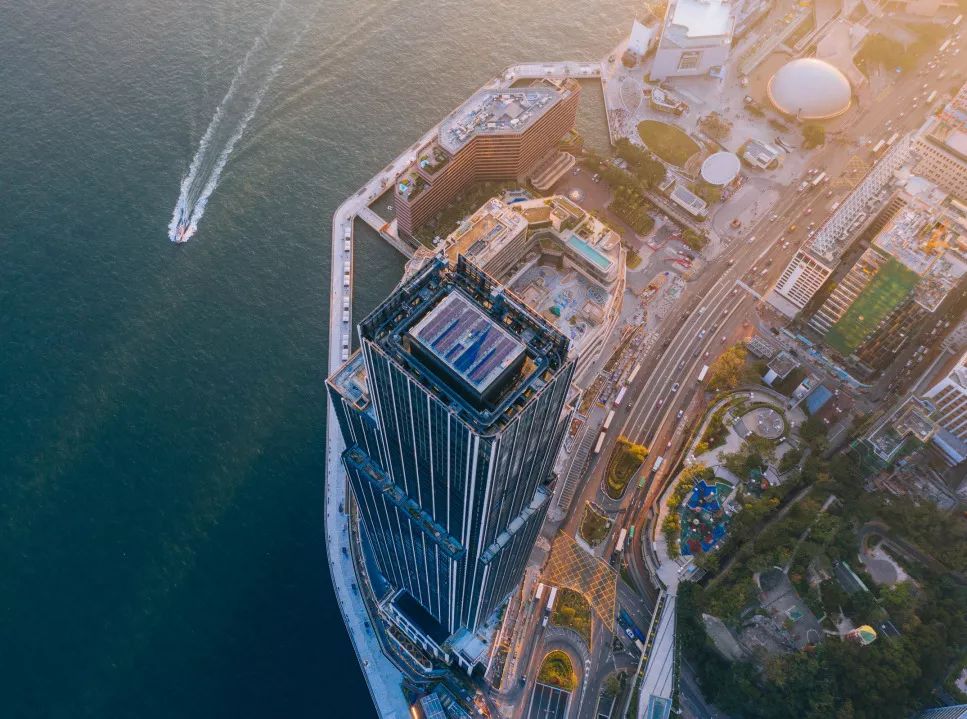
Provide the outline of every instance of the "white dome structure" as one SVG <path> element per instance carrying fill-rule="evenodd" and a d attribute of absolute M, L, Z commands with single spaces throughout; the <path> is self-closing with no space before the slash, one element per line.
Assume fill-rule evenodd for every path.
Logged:
<path fill-rule="evenodd" d="M 800 58 L 789 62 L 778 70 L 769 81 L 767 89 L 769 98 L 775 107 L 781 112 L 801 120 L 825 120 L 837 117 L 847 111 L 851 104 L 852 94 L 848 79 L 834 66 L 822 60 L 814 58 Z"/>
<path fill-rule="evenodd" d="M 706 183 L 716 186 L 726 186 L 737 177 L 740 171 L 741 164 L 738 156 L 733 153 L 725 151 L 721 151 L 713 154 L 704 160 L 701 169 L 701 177 Z"/>

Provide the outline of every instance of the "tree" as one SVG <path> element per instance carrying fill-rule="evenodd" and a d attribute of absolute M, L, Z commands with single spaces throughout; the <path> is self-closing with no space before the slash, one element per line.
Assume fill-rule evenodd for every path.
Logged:
<path fill-rule="evenodd" d="M 626 138 L 619 138 L 615 144 L 615 150 L 619 157 L 628 163 L 629 167 L 636 178 L 647 187 L 652 187 L 661 183 L 666 173 L 665 166 L 655 158 L 651 152 L 631 142 Z"/>
<path fill-rule="evenodd" d="M 799 427 L 799 434 L 802 440 L 817 454 L 825 449 L 826 443 L 827 432 L 825 424 L 818 416 L 812 415 Z"/>
<path fill-rule="evenodd" d="M 747 355 L 747 351 L 744 345 L 740 343 L 730 347 L 713 361 L 709 369 L 708 382 L 708 388 L 717 391 L 734 389 L 739 384 Z"/>
<path fill-rule="evenodd" d="M 686 227 L 683 233 L 683 240 L 684 244 L 697 252 L 705 248 L 708 242 L 707 237 Z"/>
<path fill-rule="evenodd" d="M 817 124 L 811 123 L 805 125 L 802 130 L 803 138 L 803 145 L 804 149 L 809 149 L 823 145 L 825 142 L 825 128 Z"/>
<path fill-rule="evenodd" d="M 604 692 L 607 696 L 615 697 L 619 694 L 622 688 L 622 682 L 621 677 L 617 674 L 610 674 L 606 679 L 603 686 Z"/>
<path fill-rule="evenodd" d="M 793 447 L 784 454 L 780 460 L 778 467 L 779 473 L 784 473 L 789 471 L 798 465 L 801 460 L 804 452 L 798 447 Z"/>
<path fill-rule="evenodd" d="M 698 122 L 698 127 L 704 134 L 713 139 L 718 141 L 722 141 L 729 137 L 732 127 L 730 122 L 726 120 L 718 113 L 714 111 L 704 116 Z"/>

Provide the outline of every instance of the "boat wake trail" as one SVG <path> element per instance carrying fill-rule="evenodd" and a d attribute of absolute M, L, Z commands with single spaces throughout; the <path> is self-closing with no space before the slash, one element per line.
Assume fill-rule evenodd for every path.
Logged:
<path fill-rule="evenodd" d="M 181 182 L 179 194 L 168 228 L 168 236 L 171 241 L 180 244 L 188 241 L 197 231 L 209 200 L 216 188 L 235 146 L 242 137 L 276 75 L 280 71 L 289 52 L 302 35 L 301 31 L 294 37 L 284 37 L 285 31 L 277 28 L 279 16 L 286 4 L 286 0 L 282 0 L 236 70 L 228 90 L 216 109 L 200 141 L 196 152 Z"/>

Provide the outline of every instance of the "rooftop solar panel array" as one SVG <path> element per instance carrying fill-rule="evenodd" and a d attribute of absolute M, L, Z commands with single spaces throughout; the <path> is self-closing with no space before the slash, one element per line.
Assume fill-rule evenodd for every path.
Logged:
<path fill-rule="evenodd" d="M 524 353 L 524 346 L 474 305 L 461 292 L 452 292 L 424 317 L 411 331 L 410 335 L 438 360 L 479 393 L 484 394 L 493 382 Z"/>

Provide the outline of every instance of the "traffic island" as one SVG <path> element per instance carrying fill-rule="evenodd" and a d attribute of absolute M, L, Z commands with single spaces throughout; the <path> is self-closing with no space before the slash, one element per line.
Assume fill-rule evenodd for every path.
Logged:
<path fill-rule="evenodd" d="M 606 516 L 595 509 L 590 503 L 586 503 L 584 512 L 584 516 L 579 530 L 580 536 L 591 548 L 596 547 L 607 537 L 613 522 Z"/>
<path fill-rule="evenodd" d="M 555 650 L 548 653 L 543 660 L 538 677 L 538 682 L 557 687 L 566 691 L 573 691 L 577 685 L 577 678 L 569 657 L 564 651 Z"/>
<path fill-rule="evenodd" d="M 590 605 L 583 595 L 576 591 L 566 588 L 560 588 L 551 619 L 551 624 L 572 629 L 582 638 L 587 647 L 591 647 L 591 609 Z"/>
<path fill-rule="evenodd" d="M 609 461 L 605 481 L 605 493 L 612 499 L 621 499 L 631 479 L 639 469 L 648 455 L 648 449 L 642 445 L 632 443 L 626 437 L 622 436 L 617 440 Z"/>

